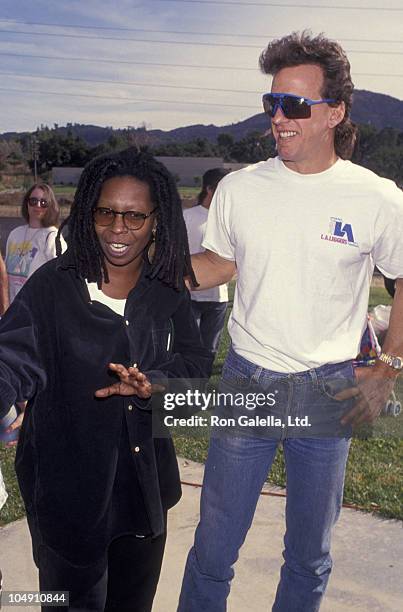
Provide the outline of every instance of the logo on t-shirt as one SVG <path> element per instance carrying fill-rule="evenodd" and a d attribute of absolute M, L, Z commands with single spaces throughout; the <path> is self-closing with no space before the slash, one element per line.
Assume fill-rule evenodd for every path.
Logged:
<path fill-rule="evenodd" d="M 329 229 L 328 233 L 321 234 L 321 239 L 342 244 L 347 244 L 351 246 L 358 247 L 358 244 L 355 242 L 354 237 L 352 226 L 350 223 L 344 223 L 342 219 L 334 217 L 331 217 L 330 220 Z"/>

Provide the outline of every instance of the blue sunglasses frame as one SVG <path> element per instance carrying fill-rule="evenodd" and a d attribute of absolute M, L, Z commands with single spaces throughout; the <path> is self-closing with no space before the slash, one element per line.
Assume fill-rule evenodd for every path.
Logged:
<path fill-rule="evenodd" d="M 311 118 L 311 106 L 326 103 L 335 103 L 337 100 L 328 98 L 326 99 L 314 100 L 301 96 L 285 93 L 267 93 L 262 96 L 264 111 L 272 118 L 274 117 L 278 109 L 280 108 L 285 117 L 291 119 L 296 119 Z"/>

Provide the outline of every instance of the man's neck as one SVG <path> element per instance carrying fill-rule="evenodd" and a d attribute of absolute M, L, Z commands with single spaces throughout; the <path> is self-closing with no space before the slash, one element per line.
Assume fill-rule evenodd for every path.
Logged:
<path fill-rule="evenodd" d="M 315 174 L 323 172 L 327 170 L 333 166 L 337 161 L 339 159 L 335 152 L 333 154 L 323 159 L 308 160 L 300 161 L 282 160 L 285 166 L 291 170 L 298 173 L 303 174 Z"/>

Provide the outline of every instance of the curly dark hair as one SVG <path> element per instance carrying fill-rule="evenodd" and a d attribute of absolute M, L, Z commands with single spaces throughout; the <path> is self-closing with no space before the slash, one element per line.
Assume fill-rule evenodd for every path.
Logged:
<path fill-rule="evenodd" d="M 21 215 L 29 225 L 28 201 L 33 191 L 37 188 L 41 189 L 44 195 L 44 199 L 48 201 L 48 206 L 44 215 L 41 220 L 42 227 L 49 227 L 54 226 L 58 227 L 60 219 L 60 208 L 58 202 L 52 189 L 47 183 L 34 183 L 24 195 L 21 206 Z"/>
<path fill-rule="evenodd" d="M 335 150 L 338 156 L 345 160 L 351 158 L 357 137 L 357 129 L 350 119 L 354 87 L 350 72 L 350 64 L 344 51 L 338 43 L 328 39 L 322 34 L 315 36 L 309 31 L 295 32 L 280 39 L 272 41 L 262 53 L 259 60 L 260 69 L 266 74 L 274 75 L 283 68 L 296 66 L 304 64 L 313 64 L 321 67 L 324 79 L 323 89 L 321 93 L 322 97 L 335 99 L 336 103 L 330 103 L 329 106 L 336 106 L 344 101 L 345 106 L 345 114 L 343 120 L 335 127 Z"/>
<path fill-rule="evenodd" d="M 66 239 L 69 251 L 73 257 L 78 274 L 90 282 L 97 282 L 100 288 L 102 281 L 109 282 L 105 260 L 94 227 L 93 210 L 98 202 L 103 183 L 112 177 L 132 177 L 149 185 L 151 199 L 154 205 L 158 207 L 156 214 L 157 226 L 155 238 L 155 252 L 149 274 L 150 278 L 158 278 L 170 286 L 179 289 L 183 287 L 185 274 L 197 285 L 191 263 L 186 228 L 183 217 L 181 200 L 174 179 L 165 166 L 146 152 L 139 152 L 136 148 L 132 147 L 122 151 L 105 154 L 93 159 L 86 165 L 80 178 L 69 217 L 63 222 L 58 234 L 57 247 L 57 254 L 61 254 L 60 233 L 67 225 L 68 231 Z"/>

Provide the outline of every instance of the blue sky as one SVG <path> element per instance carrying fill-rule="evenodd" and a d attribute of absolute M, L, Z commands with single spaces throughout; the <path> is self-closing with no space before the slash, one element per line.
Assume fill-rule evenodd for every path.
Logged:
<path fill-rule="evenodd" d="M 260 74 L 257 64 L 260 52 L 272 37 L 280 37 L 294 30 L 309 28 L 315 33 L 321 32 L 339 41 L 348 52 L 355 86 L 403 99 L 403 0 L 313 0 L 276 0 L 272 3 L 254 0 L 215 0 L 193 1 L 149 0 L 140 2 L 124 0 L 1 0 L 0 9 L 0 132 L 34 130 L 40 124 L 88 123 L 118 127 L 145 125 L 149 128 L 169 129 L 197 123 L 223 125 L 239 121 L 259 112 L 261 108 L 261 93 L 270 90 L 270 79 Z M 328 8 L 331 4 L 351 9 Z"/>

